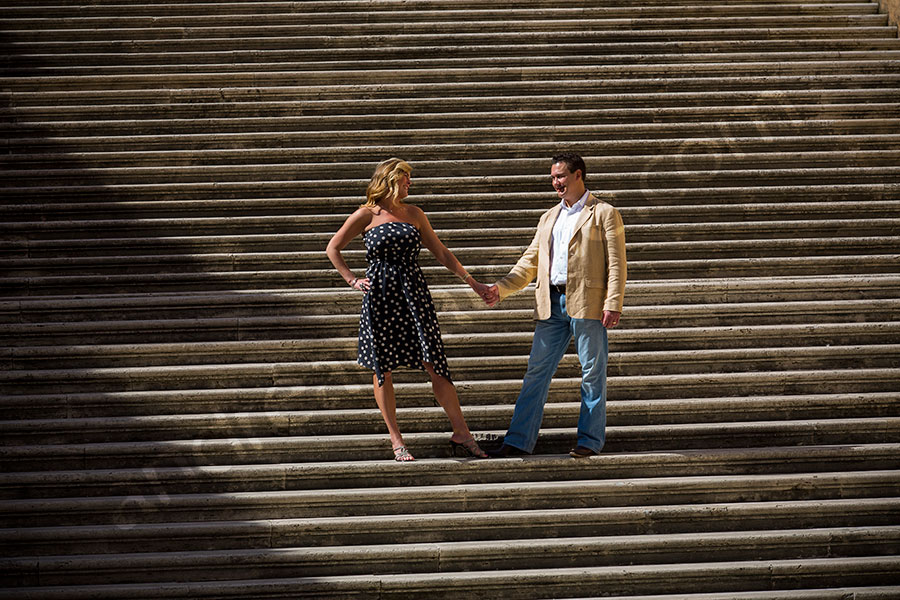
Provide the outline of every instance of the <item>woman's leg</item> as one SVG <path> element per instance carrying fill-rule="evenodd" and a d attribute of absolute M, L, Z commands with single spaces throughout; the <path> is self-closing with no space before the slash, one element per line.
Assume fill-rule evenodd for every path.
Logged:
<path fill-rule="evenodd" d="M 383 386 L 379 386 L 377 376 L 373 375 L 374 396 L 389 432 L 392 448 L 395 449 L 405 446 L 397 421 L 396 414 L 396 402 L 391 372 L 387 372 L 383 374 L 385 379 Z M 412 460 L 412 455 L 406 454 L 410 458 L 400 458 L 398 455 L 398 460 Z"/>
<path fill-rule="evenodd" d="M 478 446 L 473 437 L 463 416 L 455 386 L 451 381 L 435 372 L 431 363 L 423 362 L 425 369 L 431 377 L 433 392 L 438 403 L 445 411 L 450 421 L 453 431 L 450 440 L 455 443 L 464 445 L 473 455 L 483 458 L 487 456 Z"/>
<path fill-rule="evenodd" d="M 464 419 L 456 390 L 452 382 L 435 372 L 431 363 L 424 362 L 423 364 L 431 379 L 433 391 L 438 404 L 444 409 L 450 421 L 453 431 L 452 440 L 456 441 L 460 441 L 470 438 L 471 434 Z"/>

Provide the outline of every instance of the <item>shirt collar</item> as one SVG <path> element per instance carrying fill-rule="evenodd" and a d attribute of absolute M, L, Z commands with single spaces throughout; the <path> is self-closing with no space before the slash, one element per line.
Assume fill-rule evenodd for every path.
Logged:
<path fill-rule="evenodd" d="M 579 201 L 570 208 L 566 204 L 565 200 L 563 199 L 560 200 L 562 210 L 569 214 L 582 211 L 581 210 L 585 207 L 587 199 L 590 193 L 587 189 L 584 194 L 579 200 Z"/>

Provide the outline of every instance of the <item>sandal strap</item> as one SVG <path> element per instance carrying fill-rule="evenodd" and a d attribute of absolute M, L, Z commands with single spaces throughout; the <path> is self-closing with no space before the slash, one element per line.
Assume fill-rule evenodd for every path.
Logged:
<path fill-rule="evenodd" d="M 395 457 L 395 460 L 399 460 L 407 457 L 412 458 L 412 456 L 405 445 L 403 445 L 393 448 L 393 452 Z"/>

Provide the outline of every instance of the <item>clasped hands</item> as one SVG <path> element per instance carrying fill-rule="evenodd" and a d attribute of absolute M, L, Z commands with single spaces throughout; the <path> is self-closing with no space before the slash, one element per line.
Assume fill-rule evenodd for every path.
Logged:
<path fill-rule="evenodd" d="M 481 297 L 488 306 L 493 307 L 499 302 L 499 291 L 496 285 L 487 285 L 478 282 L 472 277 L 470 285 L 475 292 Z"/>

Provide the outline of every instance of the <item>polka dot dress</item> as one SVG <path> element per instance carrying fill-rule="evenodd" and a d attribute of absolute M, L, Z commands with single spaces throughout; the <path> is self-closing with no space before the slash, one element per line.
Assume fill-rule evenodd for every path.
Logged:
<path fill-rule="evenodd" d="M 417 260 L 421 247 L 421 239 L 418 229 L 412 224 L 401 222 L 389 222 L 374 227 L 366 232 L 363 237 L 367 252 L 368 269 L 366 273 L 371 285 L 363 300 L 360 323 L 358 364 L 374 370 L 380 386 L 384 384 L 384 374 L 402 366 L 424 370 L 423 362 L 431 363 L 436 373 L 450 380 L 450 375 L 433 301 Z"/>

